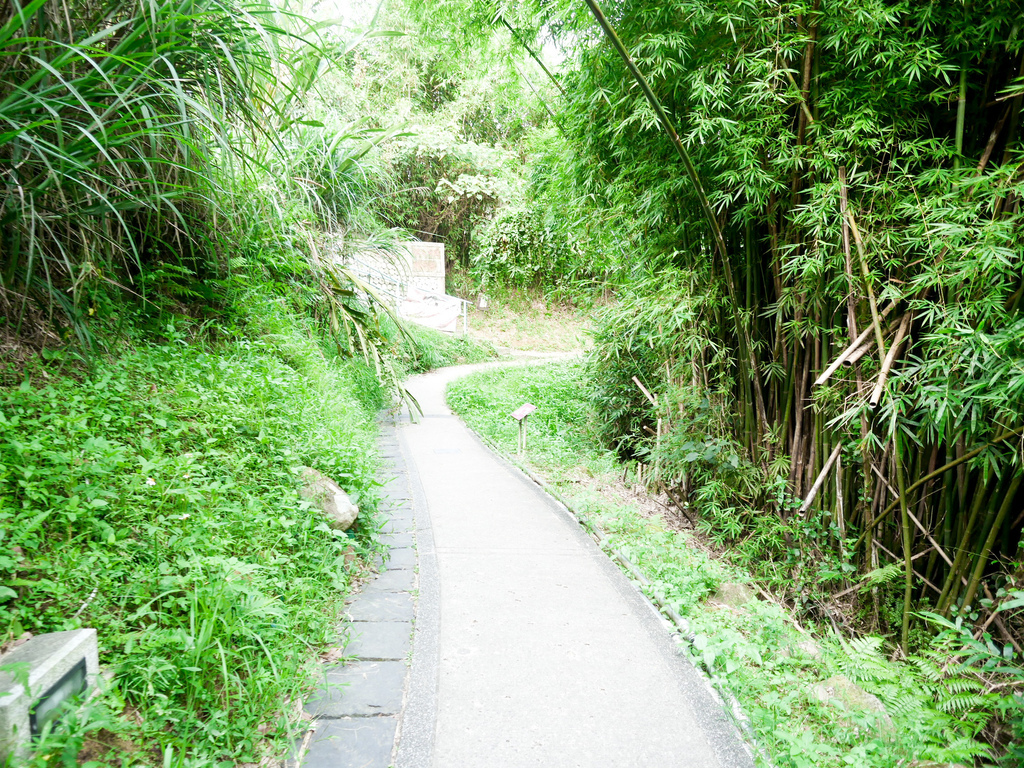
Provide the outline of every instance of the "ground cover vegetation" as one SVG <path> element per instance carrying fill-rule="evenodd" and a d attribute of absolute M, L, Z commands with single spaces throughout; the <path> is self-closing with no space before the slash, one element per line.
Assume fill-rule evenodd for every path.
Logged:
<path fill-rule="evenodd" d="M 28 765 L 232 764 L 276 758 L 296 730 L 296 708 L 316 678 L 315 651 L 334 638 L 342 603 L 359 570 L 355 560 L 375 553 L 374 416 L 386 394 L 366 364 L 326 354 L 291 318 L 273 318 L 273 328 L 205 343 L 189 337 L 195 328 L 179 322 L 169 323 L 164 340 L 134 338 L 127 352 L 99 360 L 86 373 L 55 352 L 27 366 L 23 381 L 0 395 L 3 494 L 0 499 L 4 578 L 0 620 L 6 638 L 84 626 L 97 628 L 106 678 L 102 694 L 68 718 L 65 726 L 43 737 Z M 312 501 L 301 499 L 298 466 L 313 466 L 341 483 L 363 510 L 358 525 L 345 534 L 329 528 Z"/>
<path fill-rule="evenodd" d="M 707 545 L 709 528 L 694 532 L 666 496 L 654 512 L 622 484 L 623 469 L 618 457 L 601 439 L 601 415 L 595 411 L 591 392 L 579 385 L 587 374 L 587 362 L 578 360 L 480 371 L 449 385 L 448 400 L 453 409 L 491 444 L 544 479 L 551 489 L 603 537 L 603 545 L 624 554 L 644 575 L 646 592 L 682 617 L 688 627 L 685 650 L 720 690 L 737 698 L 747 716 L 762 763 L 807 768 L 822 766 L 875 766 L 992 763 L 1004 752 L 1003 764 L 1017 765 L 1019 750 L 1008 731 L 1020 708 L 1007 688 L 994 689 L 986 674 L 1008 666 L 998 646 L 973 640 L 967 622 L 949 623 L 931 642 L 900 662 L 889 658 L 879 637 L 852 638 L 838 628 L 795 619 L 790 608 L 748 586 L 752 575 Z M 507 414 L 528 400 L 539 408 L 529 417 L 527 451 L 518 453 L 518 428 Z M 993 739 L 1003 749 L 991 749 Z M 1011 679 L 1021 680 L 1019 668 Z"/>
<path fill-rule="evenodd" d="M 91 625 L 99 634 L 104 689 L 39 740 L 28 765 L 276 765 L 302 727 L 298 703 L 316 681 L 318 652 L 334 633 L 342 600 L 376 550 L 373 415 L 398 393 L 405 372 L 494 354 L 476 344 L 404 329 L 345 266 L 344 255 L 364 247 L 387 248 L 399 236 L 381 216 L 380 201 L 402 187 L 381 146 L 412 138 L 408 122 L 355 88 L 359 50 L 397 33 L 375 27 L 344 31 L 294 10 L 257 2 L 6 2 L 0 15 L 0 167 L 3 173 L 0 249 L 0 649 L 27 635 Z M 349 533 L 333 532 L 299 493 L 298 466 L 314 466 L 348 489 L 363 513 Z"/>

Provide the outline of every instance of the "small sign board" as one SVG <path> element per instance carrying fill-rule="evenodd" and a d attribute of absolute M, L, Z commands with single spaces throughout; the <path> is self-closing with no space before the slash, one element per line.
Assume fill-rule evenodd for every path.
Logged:
<path fill-rule="evenodd" d="M 537 410 L 537 407 L 529 403 L 526 403 L 514 411 L 511 415 L 512 418 L 520 422 L 528 416 Z"/>

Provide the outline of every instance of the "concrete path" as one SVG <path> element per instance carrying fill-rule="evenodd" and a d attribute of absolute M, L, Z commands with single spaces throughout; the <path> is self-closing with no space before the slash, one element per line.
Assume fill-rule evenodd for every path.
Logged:
<path fill-rule="evenodd" d="M 694 768 L 752 768 L 749 752 L 705 681 L 681 655 L 666 621 L 583 531 L 573 517 L 524 475 L 491 453 L 445 406 L 444 389 L 449 381 L 481 366 L 463 366 L 414 378 L 407 384 L 425 412 L 416 424 L 400 419 L 383 428 L 385 542 L 392 547 L 378 577 L 353 599 L 339 643 L 353 660 L 327 669 L 324 688 L 306 703 L 317 728 L 298 762 L 305 768 Z M 408 664 L 411 631 L 415 624 L 411 669 Z"/>
<path fill-rule="evenodd" d="M 740 768 L 753 765 L 745 746 L 703 679 L 680 654 L 664 620 L 563 509 L 522 474 L 493 455 L 444 405 L 445 384 L 470 370 L 464 367 L 416 377 L 407 384 L 425 412 L 419 423 L 399 426 L 399 443 L 408 467 L 419 554 L 419 597 L 412 670 L 396 760 L 397 768 L 647 767 Z"/>

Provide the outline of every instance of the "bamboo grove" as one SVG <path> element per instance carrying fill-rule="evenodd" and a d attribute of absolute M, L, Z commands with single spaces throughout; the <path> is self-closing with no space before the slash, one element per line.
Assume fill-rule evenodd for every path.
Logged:
<path fill-rule="evenodd" d="M 860 598 L 877 623 L 879 591 L 859 588 L 889 581 L 891 625 L 906 646 L 911 615 L 919 609 L 977 614 L 977 624 L 1019 647 L 1020 632 L 990 610 L 1019 575 L 1024 493 L 1020 466 L 1024 432 L 1024 242 L 1022 238 L 1024 50 L 1019 2 L 903 2 L 690 0 L 664 3 L 581 3 L 548 10 L 547 25 L 573 46 L 577 67 L 563 76 L 561 157 L 552 150 L 535 181 L 539 202 L 592 252 L 619 252 L 626 285 L 621 306 L 606 313 L 593 356 L 598 403 L 606 414 L 605 435 L 625 454 L 649 458 L 648 482 L 661 483 L 681 507 L 698 484 L 723 481 L 736 513 L 734 540 L 747 540 L 774 518 L 778 550 L 846 557 L 858 570 L 835 579 L 831 592 Z M 718 407 L 719 434 L 690 439 L 701 412 Z M 794 541 L 813 522 L 827 533 Z"/>

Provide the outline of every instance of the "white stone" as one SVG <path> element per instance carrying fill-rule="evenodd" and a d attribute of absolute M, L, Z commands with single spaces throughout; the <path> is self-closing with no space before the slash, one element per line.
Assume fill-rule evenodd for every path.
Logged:
<path fill-rule="evenodd" d="M 303 482 L 301 493 L 303 497 L 318 502 L 325 516 L 327 524 L 334 529 L 343 531 L 348 530 L 358 517 L 359 510 L 346 493 L 336 482 L 322 473 L 310 467 L 303 466 L 299 468 Z"/>
<path fill-rule="evenodd" d="M 747 585 L 736 582 L 726 582 L 721 584 L 716 592 L 708 599 L 712 604 L 729 607 L 738 610 L 742 609 L 748 604 L 757 600 L 753 590 Z"/>

